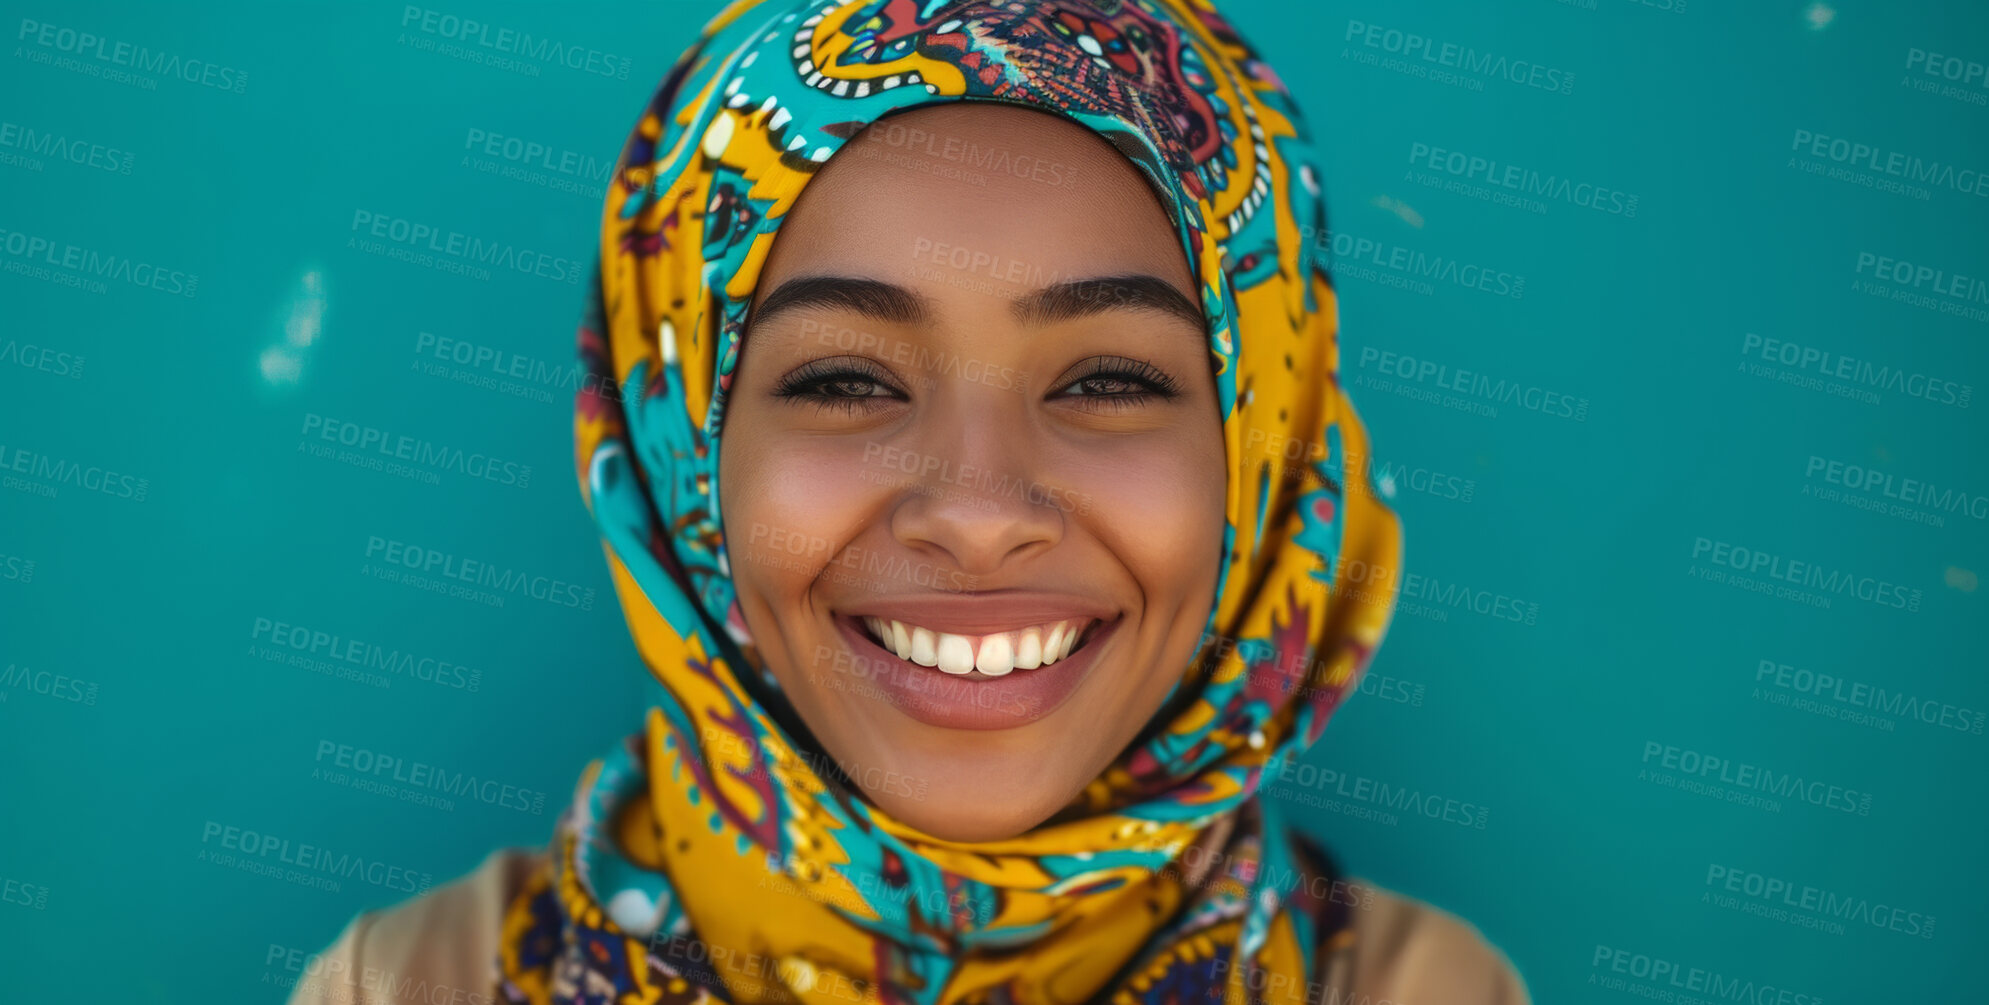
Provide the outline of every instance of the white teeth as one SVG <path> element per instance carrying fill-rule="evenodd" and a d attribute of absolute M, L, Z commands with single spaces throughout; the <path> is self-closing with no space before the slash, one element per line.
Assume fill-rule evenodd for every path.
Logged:
<path fill-rule="evenodd" d="M 1043 643 L 1043 665 L 1053 664 L 1065 654 L 1062 645 L 1066 631 L 1066 626 L 1064 622 L 1058 622 L 1053 627 Z"/>
<path fill-rule="evenodd" d="M 937 666 L 944 672 L 952 674 L 965 674 L 975 669 L 975 655 L 973 645 L 967 637 L 948 633 L 938 633 Z"/>
<path fill-rule="evenodd" d="M 1026 670 L 1052 664 L 1069 656 L 1092 619 L 1075 619 L 978 636 L 940 632 L 877 616 L 864 616 L 861 620 L 874 639 L 902 659 L 959 676 L 978 670 L 985 676 L 1000 677 L 1018 669 Z"/>
<path fill-rule="evenodd" d="M 1013 664 L 1014 669 L 1034 669 L 1042 664 L 1041 628 L 1031 627 L 1020 632 L 1014 655 Z"/>
<path fill-rule="evenodd" d="M 1012 647 L 1007 632 L 988 636 L 982 641 L 974 664 L 976 669 L 989 676 L 1002 676 L 1014 669 L 1015 664 Z"/>

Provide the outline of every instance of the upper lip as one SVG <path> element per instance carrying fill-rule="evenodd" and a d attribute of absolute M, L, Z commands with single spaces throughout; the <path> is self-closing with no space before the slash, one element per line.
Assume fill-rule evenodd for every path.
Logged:
<path fill-rule="evenodd" d="M 987 592 L 931 594 L 871 599 L 838 612 L 857 619 L 872 615 L 939 632 L 963 635 L 982 635 L 1012 631 L 1063 620 L 1091 618 L 1108 622 L 1118 615 L 1117 609 L 1092 598 L 1073 594 L 1039 591 L 1004 590 Z"/>

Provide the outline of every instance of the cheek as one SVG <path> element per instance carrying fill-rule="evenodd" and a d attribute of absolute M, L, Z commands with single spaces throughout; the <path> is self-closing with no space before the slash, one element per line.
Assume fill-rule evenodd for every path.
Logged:
<path fill-rule="evenodd" d="M 1212 586 L 1220 555 L 1225 519 L 1226 476 L 1219 430 L 1170 437 L 1088 459 L 1083 478 L 1077 484 L 1078 519 L 1087 522 L 1135 577 L 1154 608 L 1163 609 Z"/>
<path fill-rule="evenodd" d="M 865 462 L 865 444 L 837 445 L 828 440 L 805 437 L 761 439 L 748 435 L 724 444 L 721 497 L 727 547 L 735 581 L 771 599 L 804 595 L 823 567 L 859 532 L 879 493 L 879 480 L 871 474 L 876 462 Z"/>

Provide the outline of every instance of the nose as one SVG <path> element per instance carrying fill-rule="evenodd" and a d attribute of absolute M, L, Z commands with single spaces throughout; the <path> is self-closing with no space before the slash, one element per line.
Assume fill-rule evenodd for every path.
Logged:
<path fill-rule="evenodd" d="M 896 541 L 908 548 L 948 559 L 957 570 L 976 577 L 996 575 L 1009 563 L 1056 546 L 1065 528 L 1065 510 L 1056 503 L 1064 494 L 1042 483 L 1034 459 L 1045 455 L 1031 443 L 1025 418 L 991 408 L 930 414 L 913 448 L 919 455 L 915 474 L 897 487 L 901 497 L 892 510 L 890 529 Z"/>

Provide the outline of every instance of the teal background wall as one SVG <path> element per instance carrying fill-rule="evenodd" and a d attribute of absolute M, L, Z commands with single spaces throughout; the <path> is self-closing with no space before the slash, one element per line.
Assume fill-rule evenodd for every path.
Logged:
<path fill-rule="evenodd" d="M 1694 968 L 1748 985 L 1711 1001 L 1971 1000 L 1989 927 L 1982 833 L 1989 796 L 1984 568 L 1989 486 L 1980 385 L 1989 378 L 1989 14 L 1980 5 L 1627 0 L 1322 4 L 1233 0 L 1224 8 L 1283 74 L 1323 139 L 1350 380 L 1406 525 L 1412 588 L 1364 688 L 1277 797 L 1298 804 L 1355 873 L 1462 914 L 1511 955 L 1540 1002 L 1623 1002 Z M 0 3 L 0 718 L 0 950 L 9 1000 L 271 1001 L 352 915 L 467 871 L 492 847 L 542 845 L 581 765 L 632 724 L 637 664 L 571 474 L 568 363 L 581 292 L 555 262 L 585 262 L 609 166 L 655 83 L 717 3 L 455 3 L 440 10 L 593 51 L 593 66 L 476 61 L 390 4 Z M 546 273 L 458 274 L 369 252 L 365 213 L 397 217 L 552 256 Z M 502 459 L 497 477 L 356 469 L 311 449 L 325 423 L 351 423 Z M 476 773 L 505 788 L 446 806 L 408 803 L 351 785 L 340 747 Z M 492 604 L 393 579 L 396 543 L 517 570 L 546 588 Z M 245 832 L 381 863 L 367 878 L 256 875 L 225 857 Z M 1472 809 L 1432 820 L 1370 794 L 1380 784 Z M 1508 164 L 1582 186 L 1512 204 Z M 119 44 L 179 57 L 185 76 L 118 65 Z M 1447 44 L 1507 60 L 1508 75 L 1441 62 Z M 370 646 L 414 656 L 402 672 L 354 675 Z M 93 252 L 150 267 L 101 279 L 76 265 Z M 1760 769 L 1803 785 L 1763 792 Z"/>

